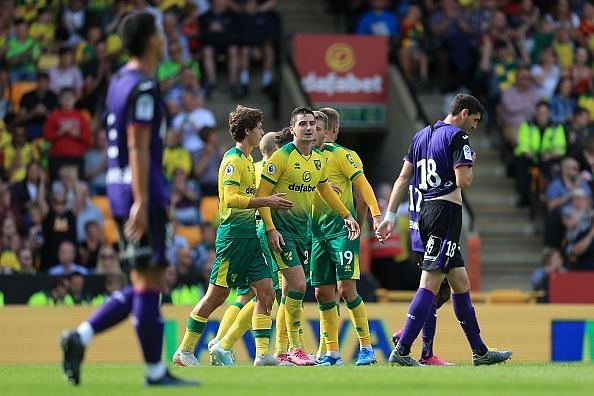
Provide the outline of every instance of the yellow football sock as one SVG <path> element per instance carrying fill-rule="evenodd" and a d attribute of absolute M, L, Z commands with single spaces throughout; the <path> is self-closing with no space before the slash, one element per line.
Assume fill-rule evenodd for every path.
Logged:
<path fill-rule="evenodd" d="M 322 339 L 328 352 L 339 352 L 338 337 L 338 329 L 339 319 L 338 312 L 336 309 L 336 302 L 332 301 L 331 303 L 319 304 L 320 316 L 320 329 L 323 336 Z M 321 355 L 327 353 L 324 350 Z"/>
<path fill-rule="evenodd" d="M 360 345 L 362 347 L 370 347 L 371 345 L 369 326 L 367 314 L 366 309 L 361 297 L 359 295 L 351 302 L 347 302 L 347 306 L 351 320 L 354 326 L 358 336 Z"/>
<path fill-rule="evenodd" d="M 292 291 L 288 291 L 285 303 L 286 324 L 289 341 L 289 350 L 302 347 L 299 335 L 299 331 L 301 324 L 302 301 L 304 296 L 303 293 Z"/>
<path fill-rule="evenodd" d="M 320 324 L 319 344 L 317 354 L 317 356 L 322 356 L 326 354 L 326 343 L 324 337 L 321 322 Z M 321 319 L 321 315 L 320 313 L 320 317 Z"/>
<path fill-rule="evenodd" d="M 288 352 L 288 336 L 286 322 L 285 297 L 281 297 L 281 301 L 278 308 L 276 319 L 276 328 L 275 351 L 275 355 L 280 355 Z"/>
<path fill-rule="evenodd" d="M 181 350 L 184 352 L 194 352 L 199 339 L 205 327 L 207 322 L 207 318 L 201 317 L 192 313 L 188 319 L 186 330 L 183 338 L 181 344 Z"/>
<path fill-rule="evenodd" d="M 252 320 L 252 327 L 255 340 L 256 348 L 256 356 L 260 356 L 268 354 L 270 338 L 271 334 L 272 320 L 271 316 L 266 314 L 254 314 Z"/>
<path fill-rule="evenodd" d="M 222 319 L 221 320 L 216 336 L 217 339 L 220 340 L 224 337 L 229 330 L 232 325 L 237 317 L 244 305 L 237 301 L 231 305 L 227 308 Z"/>
<path fill-rule="evenodd" d="M 227 350 L 231 350 L 235 344 L 243 335 L 250 327 L 252 323 L 252 319 L 255 303 L 251 299 L 241 310 L 234 321 L 226 335 L 220 340 L 220 345 L 222 349 Z"/>
<path fill-rule="evenodd" d="M 299 341 L 301 346 L 303 350 L 306 350 L 305 346 L 304 327 L 305 323 L 304 314 L 303 304 L 302 304 L 300 313 L 300 317 L 299 336 Z"/>

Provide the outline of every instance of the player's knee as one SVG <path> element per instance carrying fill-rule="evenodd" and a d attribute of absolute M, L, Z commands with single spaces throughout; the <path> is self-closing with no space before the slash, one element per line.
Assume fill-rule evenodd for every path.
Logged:
<path fill-rule="evenodd" d="M 320 287 L 315 289 L 315 294 L 316 298 L 319 303 L 327 303 L 334 300 L 334 290 L 327 290 L 329 289 L 322 287 Z"/>
<path fill-rule="evenodd" d="M 348 302 L 352 301 L 357 297 L 358 293 L 357 291 L 355 282 L 340 282 L 338 289 L 339 293 L 343 300 Z"/>
<path fill-rule="evenodd" d="M 251 292 L 247 293 L 247 294 L 239 296 L 238 298 L 238 302 L 244 306 L 254 297 L 254 294 L 252 290 Z"/>
<path fill-rule="evenodd" d="M 305 281 L 297 280 L 299 281 L 292 282 L 290 286 L 289 284 L 289 290 L 304 294 L 306 290 L 306 283 Z"/>

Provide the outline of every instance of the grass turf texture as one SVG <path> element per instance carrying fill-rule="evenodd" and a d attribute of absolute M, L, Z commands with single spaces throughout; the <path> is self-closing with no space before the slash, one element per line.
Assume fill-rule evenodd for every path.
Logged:
<path fill-rule="evenodd" d="M 143 365 L 85 365 L 82 372 L 82 385 L 76 389 L 64 381 L 60 367 L 56 365 L 0 365 L 0 394 L 5 395 L 64 395 L 68 394 L 87 395 L 155 395 L 159 394 L 192 395 L 302 395 L 307 392 L 312 395 L 371 396 L 382 394 L 421 395 L 425 396 L 430 392 L 437 395 L 495 395 L 499 396 L 516 395 L 592 395 L 594 391 L 594 364 L 511 364 L 489 367 L 475 367 L 471 366 L 411 368 L 393 367 L 384 364 L 371 367 L 268 367 L 256 368 L 249 366 L 227 367 L 171 368 L 172 372 L 182 377 L 200 379 L 202 386 L 195 388 L 147 388 L 142 385 Z"/>

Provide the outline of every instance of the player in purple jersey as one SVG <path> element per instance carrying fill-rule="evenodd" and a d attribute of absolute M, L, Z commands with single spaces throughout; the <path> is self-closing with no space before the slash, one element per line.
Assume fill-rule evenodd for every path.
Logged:
<path fill-rule="evenodd" d="M 120 246 L 124 263 L 131 272 L 132 286 L 116 291 L 113 296 L 74 331 L 67 331 L 62 334 L 61 345 L 64 353 L 63 366 L 64 373 L 69 382 L 75 385 L 80 384 L 80 367 L 86 347 L 95 335 L 112 327 L 124 320 L 132 313 L 134 317 L 134 324 L 145 361 L 147 385 L 182 386 L 197 385 L 197 382 L 181 380 L 171 375 L 161 359 L 164 326 L 160 311 L 159 298 L 164 279 L 167 218 L 166 211 L 168 200 L 162 168 L 163 135 L 165 114 L 154 77 L 157 66 L 164 56 L 164 42 L 154 17 L 149 12 L 132 13 L 122 22 L 120 34 L 123 45 L 130 57 L 128 63 L 113 76 L 107 98 L 108 169 L 106 178 L 108 195 L 111 208 L 120 230 Z"/>
<path fill-rule="evenodd" d="M 401 172 L 394 184 L 386 217 L 375 233 L 380 241 L 386 240 L 393 229 L 396 216 L 395 212 L 410 184 L 422 194 L 422 198 L 412 203 L 419 212 L 418 227 L 424 250 L 423 260 L 420 265 L 422 272 L 419 288 L 409 308 L 405 325 L 397 345 L 390 355 L 390 363 L 405 366 L 420 366 L 419 362 L 410 356 L 410 347 L 426 322 L 436 295 L 444 279 L 448 280 L 451 288 L 454 311 L 465 333 L 472 350 L 473 365 L 489 365 L 503 362 L 511 357 L 512 351 L 498 351 L 488 348 L 481 339 L 479 326 L 469 294 L 470 285 L 459 245 L 462 221 L 462 201 L 461 190 L 469 187 L 473 179 L 472 167 L 476 156 L 470 147 L 468 133 L 476 128 L 485 110 L 478 100 L 470 95 L 459 94 L 452 100 L 449 113 L 444 120 L 428 126 L 416 133 L 404 161 Z"/>

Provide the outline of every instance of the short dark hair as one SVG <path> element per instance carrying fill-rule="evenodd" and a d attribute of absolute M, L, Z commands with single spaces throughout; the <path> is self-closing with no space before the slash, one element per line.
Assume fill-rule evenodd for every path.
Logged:
<path fill-rule="evenodd" d="M 231 135 L 236 142 L 242 141 L 246 136 L 246 129 L 250 130 L 255 128 L 263 118 L 263 114 L 262 110 L 253 108 L 245 107 L 239 104 L 234 111 L 229 114 L 229 130 Z"/>
<path fill-rule="evenodd" d="M 319 109 L 319 111 L 325 114 L 328 118 L 328 129 L 333 129 L 339 122 L 339 114 L 337 110 L 333 108 L 328 107 L 324 107 L 324 108 Z"/>
<path fill-rule="evenodd" d="M 469 115 L 473 115 L 479 113 L 482 117 L 485 113 L 485 109 L 478 99 L 471 95 L 465 94 L 457 94 L 452 101 L 450 107 L 450 114 L 454 116 L 458 115 L 464 109 L 468 109 Z"/>
<path fill-rule="evenodd" d="M 207 142 L 210 135 L 216 133 L 216 129 L 211 127 L 205 126 L 198 132 L 199 136 L 203 142 Z"/>
<path fill-rule="evenodd" d="M 60 97 L 65 94 L 68 93 L 75 95 L 75 93 L 74 88 L 70 87 L 65 87 L 61 89 L 59 93 L 60 95 Z"/>
<path fill-rule="evenodd" d="M 41 71 L 37 73 L 37 79 L 45 79 L 49 80 L 50 78 L 49 73 L 45 71 Z"/>
<path fill-rule="evenodd" d="M 60 57 L 66 54 L 72 54 L 74 53 L 73 49 L 67 46 L 61 46 L 58 50 L 58 54 Z"/>
<path fill-rule="evenodd" d="M 119 34 L 121 38 L 123 47 L 130 56 L 135 57 L 142 57 L 146 50 L 148 43 L 148 38 L 157 33 L 156 21 L 154 16 L 147 12 L 134 12 L 125 17 L 121 24 Z"/>
<path fill-rule="evenodd" d="M 291 127 L 295 123 L 297 116 L 300 115 L 311 114 L 314 118 L 315 120 L 315 115 L 311 108 L 310 108 L 306 106 L 299 106 L 293 110 L 291 114 L 290 121 Z"/>
<path fill-rule="evenodd" d="M 276 132 L 274 141 L 277 148 L 280 148 L 293 140 L 293 135 L 289 126 L 286 127 L 282 128 L 280 131 Z"/>
<path fill-rule="evenodd" d="M 539 108 L 541 106 L 545 106 L 550 109 L 550 105 L 548 101 L 544 100 L 539 100 L 536 105 L 535 108 Z"/>

